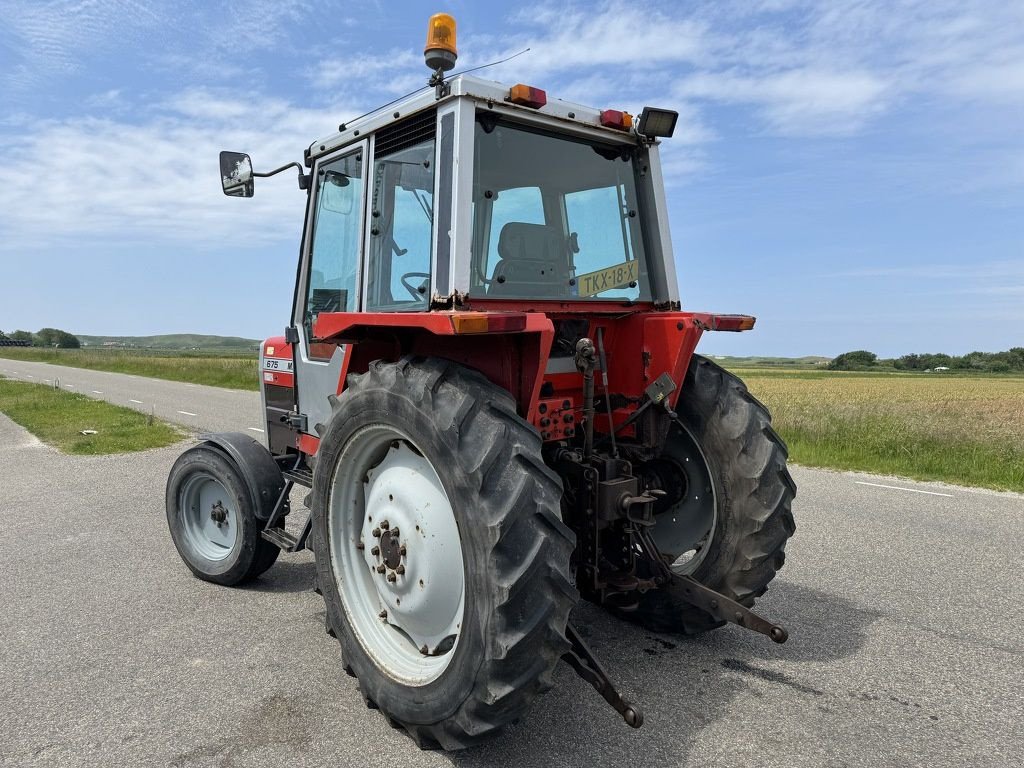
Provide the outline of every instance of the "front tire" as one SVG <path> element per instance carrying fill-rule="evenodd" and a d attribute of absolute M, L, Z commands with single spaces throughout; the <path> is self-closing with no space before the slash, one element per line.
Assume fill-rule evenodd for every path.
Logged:
<path fill-rule="evenodd" d="M 791 507 L 797 489 L 786 466 L 786 445 L 772 428 L 768 409 L 749 393 L 741 380 L 700 355 L 693 356 L 676 410 L 685 428 L 673 425 L 662 455 L 647 468 L 658 484 L 671 488 L 672 482 L 663 482 L 669 465 L 680 467 L 677 481 L 684 490 L 683 499 L 656 512 L 652 535 L 660 551 L 673 561 L 671 568 L 751 608 L 785 562 L 785 545 L 796 530 Z M 679 585 L 671 585 L 642 594 L 634 605 L 617 613 L 654 631 L 696 635 L 724 624 L 686 601 Z"/>
<path fill-rule="evenodd" d="M 252 580 L 270 568 L 276 560 L 280 551 L 277 546 L 261 538 L 263 523 L 256 517 L 250 492 L 235 463 L 221 451 L 208 444 L 201 444 L 186 451 L 177 459 L 169 474 L 166 492 L 166 512 L 169 529 L 177 551 L 190 570 L 200 579 L 227 586 L 239 585 Z"/>
<path fill-rule="evenodd" d="M 542 463 L 540 435 L 516 414 L 512 397 L 476 373 L 441 359 L 404 359 L 398 363 L 374 362 L 366 374 L 351 376 L 345 393 L 333 400 L 330 424 L 317 426 L 322 435 L 313 481 L 312 508 L 318 581 L 326 603 L 328 628 L 341 642 L 346 670 L 358 678 L 363 696 L 424 747 L 462 748 L 477 743 L 523 715 L 535 696 L 552 686 L 552 670 L 568 646 L 564 631 L 577 594 L 570 580 L 569 563 L 575 536 L 560 520 L 561 480 Z"/>

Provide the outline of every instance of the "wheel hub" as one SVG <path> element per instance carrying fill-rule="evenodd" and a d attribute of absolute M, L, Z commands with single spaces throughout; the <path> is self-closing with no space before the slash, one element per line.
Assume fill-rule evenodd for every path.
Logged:
<path fill-rule="evenodd" d="M 407 546 L 400 541 L 400 529 L 387 530 L 389 523 L 385 519 L 380 528 L 380 543 L 378 547 L 380 560 L 388 570 L 397 570 L 402 564 L 402 560 L 407 551 Z"/>
<path fill-rule="evenodd" d="M 223 505 L 222 501 L 218 499 L 212 506 L 210 516 L 213 522 L 219 527 L 225 525 L 227 522 L 228 512 Z"/>

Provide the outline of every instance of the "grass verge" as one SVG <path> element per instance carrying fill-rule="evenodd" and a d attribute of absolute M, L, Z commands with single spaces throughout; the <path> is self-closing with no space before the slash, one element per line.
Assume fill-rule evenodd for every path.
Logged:
<path fill-rule="evenodd" d="M 34 361 L 81 368 L 131 374 L 147 377 L 229 388 L 255 391 L 259 388 L 258 359 L 253 353 L 233 354 L 180 351 L 73 349 L 59 349 L 0 347 L 0 356 L 8 359 Z"/>
<path fill-rule="evenodd" d="M 773 413 L 773 424 L 788 444 L 792 461 L 803 465 L 870 472 L 1020 492 L 1024 492 L 1024 377 L 995 375 L 941 376 L 835 372 L 784 372 L 747 369 L 736 371 Z"/>
<path fill-rule="evenodd" d="M 43 441 L 68 454 L 92 455 L 132 452 L 170 445 L 182 439 L 182 435 L 170 426 L 158 420 L 152 420 L 144 414 L 102 401 L 36 384 L 12 381 L 0 377 L 0 411 Z M 82 430 L 95 430 L 98 434 L 82 435 Z"/>

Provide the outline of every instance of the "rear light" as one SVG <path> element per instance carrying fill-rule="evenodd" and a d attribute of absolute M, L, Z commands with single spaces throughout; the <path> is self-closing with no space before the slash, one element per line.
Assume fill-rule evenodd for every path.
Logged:
<path fill-rule="evenodd" d="M 508 100 L 512 103 L 534 109 L 538 109 L 546 105 L 546 91 L 523 84 L 516 84 L 511 88 Z"/>
<path fill-rule="evenodd" d="M 469 334 L 524 331 L 526 324 L 526 316 L 522 313 L 457 312 L 451 315 L 452 328 L 456 334 Z"/>
<path fill-rule="evenodd" d="M 600 115 L 600 122 L 601 126 L 627 131 L 632 128 L 632 115 L 627 112 L 615 110 L 603 110 Z"/>
<path fill-rule="evenodd" d="M 715 331 L 731 331 L 736 332 L 749 330 L 753 329 L 756 321 L 755 317 L 743 315 L 719 315 L 713 314 L 709 316 L 709 329 Z"/>

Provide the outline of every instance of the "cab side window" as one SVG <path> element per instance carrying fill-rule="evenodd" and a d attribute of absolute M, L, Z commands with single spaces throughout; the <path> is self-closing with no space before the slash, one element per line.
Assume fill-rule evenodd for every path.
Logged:
<path fill-rule="evenodd" d="M 378 136 L 378 147 L 373 165 L 366 310 L 371 311 L 423 311 L 429 305 L 433 238 L 433 201 L 435 144 L 431 127 L 431 138 L 399 148 L 387 148 Z"/>
<path fill-rule="evenodd" d="M 307 339 L 312 339 L 315 319 L 322 312 L 351 312 L 357 310 L 357 298 L 360 234 L 362 218 L 362 151 L 360 150 L 321 166 L 318 174 L 317 201 L 314 218 L 304 321 Z M 333 351 L 333 346 L 323 349 L 311 342 L 309 355 L 322 360 Z"/>

